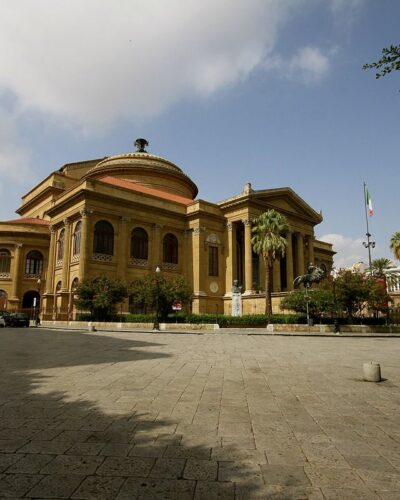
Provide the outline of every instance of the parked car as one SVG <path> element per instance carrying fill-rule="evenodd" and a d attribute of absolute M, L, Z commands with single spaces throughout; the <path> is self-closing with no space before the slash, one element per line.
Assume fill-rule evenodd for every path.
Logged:
<path fill-rule="evenodd" d="M 30 323 L 30 320 L 28 314 L 24 313 L 11 313 L 10 316 L 10 326 L 16 327 L 20 326 L 29 327 Z"/>
<path fill-rule="evenodd" d="M 9 326 L 10 322 L 10 313 L 9 313 L 5 311 L 0 311 L 0 327 L 2 327 Z"/>

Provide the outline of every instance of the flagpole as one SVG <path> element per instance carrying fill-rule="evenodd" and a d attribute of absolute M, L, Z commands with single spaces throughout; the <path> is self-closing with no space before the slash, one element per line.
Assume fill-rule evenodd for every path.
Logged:
<path fill-rule="evenodd" d="M 367 210 L 367 195 L 366 184 L 364 180 L 363 184 L 364 190 L 364 202 L 365 210 L 366 226 L 367 230 L 366 234 L 367 238 L 367 243 L 363 242 L 364 247 L 368 249 L 368 253 L 369 265 L 370 276 L 372 276 L 372 270 L 371 249 L 371 245 L 375 246 L 375 242 L 370 242 L 370 239 L 371 235 L 369 231 L 368 215 Z"/>

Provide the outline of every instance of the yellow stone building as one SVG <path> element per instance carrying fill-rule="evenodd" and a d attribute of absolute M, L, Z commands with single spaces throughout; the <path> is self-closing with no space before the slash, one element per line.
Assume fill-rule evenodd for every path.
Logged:
<path fill-rule="evenodd" d="M 231 292 L 235 278 L 242 287 L 242 313 L 262 313 L 265 301 L 263 291 L 265 268 L 261 259 L 253 253 L 251 243 L 251 226 L 253 218 L 273 207 L 288 218 L 290 229 L 286 258 L 276 262 L 273 274 L 273 308 L 278 311 L 280 296 L 293 289 L 293 279 L 304 272 L 308 261 L 328 270 L 332 265 L 332 245 L 314 239 L 314 227 L 322 221 L 322 216 L 314 210 L 290 188 L 255 190 L 247 183 L 242 192 L 216 204 L 197 198 L 198 187 L 178 166 L 165 159 L 145 151 L 146 141 L 138 140 L 136 152 L 67 164 L 47 177 L 24 196 L 17 212 L 21 218 L 0 222 L 0 310 L 40 309 L 43 318 L 73 319 L 75 313 L 73 304 L 74 288 L 84 278 L 106 275 L 121 278 L 128 283 L 159 267 L 167 274 L 184 275 L 193 288 L 192 312 L 227 314 L 231 313 Z M 122 311 L 127 312 L 132 306 L 127 299 Z"/>

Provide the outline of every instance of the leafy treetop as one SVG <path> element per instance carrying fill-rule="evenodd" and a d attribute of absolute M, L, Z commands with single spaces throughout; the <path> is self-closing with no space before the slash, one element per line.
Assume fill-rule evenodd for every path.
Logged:
<path fill-rule="evenodd" d="M 362 69 L 368 69 L 375 68 L 379 70 L 375 75 L 377 79 L 378 79 L 395 70 L 396 71 L 400 70 L 400 45 L 390 45 L 390 47 L 386 47 L 382 49 L 382 56 L 380 60 L 376 62 L 364 64 Z"/>

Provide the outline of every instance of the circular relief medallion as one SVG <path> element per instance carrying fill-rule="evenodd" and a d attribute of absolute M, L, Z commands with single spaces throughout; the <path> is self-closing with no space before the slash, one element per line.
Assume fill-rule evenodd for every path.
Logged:
<path fill-rule="evenodd" d="M 214 281 L 210 283 L 209 288 L 212 293 L 217 293 L 219 289 L 218 283 Z"/>

